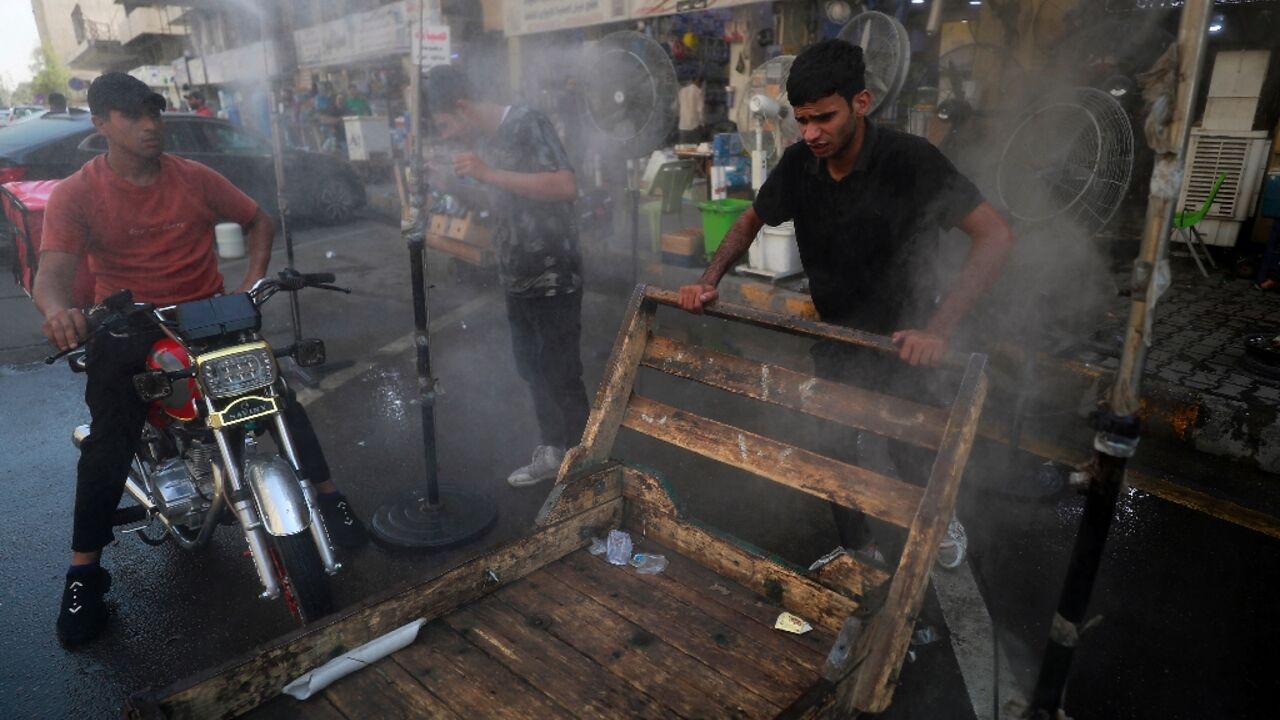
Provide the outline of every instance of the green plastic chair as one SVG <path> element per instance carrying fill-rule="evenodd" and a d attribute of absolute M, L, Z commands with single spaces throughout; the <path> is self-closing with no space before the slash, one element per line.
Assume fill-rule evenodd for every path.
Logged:
<path fill-rule="evenodd" d="M 648 195 L 652 197 L 660 193 L 661 197 L 641 203 L 640 212 L 646 219 L 650 230 L 652 251 L 657 253 L 661 246 L 662 220 L 666 215 L 677 214 L 683 219 L 683 195 L 691 184 L 695 173 L 695 163 L 691 160 L 680 160 L 665 163 L 660 166 L 649 188 Z"/>
<path fill-rule="evenodd" d="M 1174 215 L 1172 225 L 1174 234 L 1186 245 L 1189 253 L 1204 277 L 1210 277 L 1197 252 L 1197 243 L 1213 269 L 1217 269 L 1216 264 L 1201 234 L 1197 231 L 1195 226 L 1206 216 L 1226 178 L 1226 174 L 1220 174 L 1216 179 L 1207 198 L 1201 207 L 1197 211 L 1184 210 Z"/>

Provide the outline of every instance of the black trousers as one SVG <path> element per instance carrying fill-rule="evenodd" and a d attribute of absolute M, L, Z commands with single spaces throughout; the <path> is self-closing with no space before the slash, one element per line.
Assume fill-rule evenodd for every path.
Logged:
<path fill-rule="evenodd" d="M 507 312 L 511 331 L 513 352 L 519 375 L 530 387 L 540 432 L 540 444 L 563 448 L 571 447 L 580 441 L 590 410 L 582 377 L 583 369 L 580 353 L 582 291 L 548 297 L 522 298 L 507 295 Z"/>
<path fill-rule="evenodd" d="M 811 346 L 810 353 L 818 377 L 929 405 L 936 405 L 947 393 L 947 380 L 937 370 L 914 368 L 900 361 L 897 356 L 829 341 L 820 341 Z M 903 481 L 918 485 L 926 485 L 932 466 L 933 453 L 928 450 L 895 440 L 887 440 L 888 454 Z M 829 503 L 842 546 L 850 550 L 864 548 L 873 540 L 871 529 L 863 512 Z M 847 444 L 856 441 L 856 431 L 838 427 L 839 437 L 828 440 Z"/>
<path fill-rule="evenodd" d="M 145 359 L 152 345 L 160 336 L 158 332 L 147 331 L 124 338 L 102 335 L 91 341 L 86 350 L 87 383 L 84 397 L 91 416 L 90 436 L 82 443 L 77 475 L 72 544 L 73 551 L 87 553 L 99 551 L 113 540 L 112 517 L 121 499 L 130 464 L 138 449 L 148 405 L 139 399 L 132 385 L 132 376 L 145 368 Z M 304 409 L 289 391 L 283 413 L 300 459 L 304 476 L 317 485 L 331 477 L 318 439 Z"/>

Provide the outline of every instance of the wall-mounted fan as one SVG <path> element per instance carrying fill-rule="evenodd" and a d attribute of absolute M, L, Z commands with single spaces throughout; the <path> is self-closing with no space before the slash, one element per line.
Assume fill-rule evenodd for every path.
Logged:
<path fill-rule="evenodd" d="M 762 185 L 769 166 L 781 156 L 785 148 L 799 139 L 800 133 L 787 97 L 786 83 L 794 56 L 784 55 L 772 59 L 754 69 L 749 79 L 747 88 L 738 104 L 736 121 L 743 146 L 752 156 L 752 185 L 756 190 Z"/>
<path fill-rule="evenodd" d="M 679 88 L 673 63 L 661 46 L 643 34 L 631 31 L 620 31 L 608 35 L 588 51 L 584 86 L 587 114 L 597 135 L 610 145 L 609 149 L 629 158 L 643 156 L 664 143 L 674 127 L 677 117 L 677 95 Z"/>
<path fill-rule="evenodd" d="M 910 40 L 907 31 L 897 19 L 881 12 L 867 11 L 856 16 L 841 28 L 839 38 L 863 48 L 866 76 L 866 85 L 872 96 L 871 115 L 891 111 L 907 77 L 910 61 Z"/>

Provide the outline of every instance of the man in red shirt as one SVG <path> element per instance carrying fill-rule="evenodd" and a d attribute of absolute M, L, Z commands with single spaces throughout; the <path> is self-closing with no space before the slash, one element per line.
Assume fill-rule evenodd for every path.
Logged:
<path fill-rule="evenodd" d="M 83 313 L 70 302 L 74 276 L 82 253 L 95 277 L 95 300 L 99 301 L 122 288 L 130 289 L 138 301 L 167 305 L 206 298 L 225 291 L 213 243 L 213 225 L 224 218 L 245 226 L 249 266 L 234 292 L 244 292 L 267 273 L 273 234 L 272 220 L 251 199 L 207 166 L 163 153 L 162 113 L 166 101 L 140 81 L 122 73 L 107 73 L 90 84 L 88 99 L 95 127 L 107 140 L 108 152 L 89 161 L 54 190 L 46 207 L 40 264 L 33 288 L 34 301 L 44 317 L 43 332 L 60 351 L 77 347 L 89 331 Z M 98 565 L 102 548 L 113 539 L 111 518 L 121 498 L 128 468 L 139 441 L 147 409 L 132 388 L 131 377 L 141 370 L 158 332 L 119 338 L 101 334 L 86 346 L 86 400 L 91 416 L 90 436 L 83 441 L 78 465 L 71 560 L 56 630 L 67 647 L 86 642 L 100 633 L 108 617 L 102 597 L 110 586 L 110 575 Z M 364 528 L 334 485 L 318 441 L 302 407 L 289 398 L 285 410 L 306 476 L 316 485 L 331 538 L 339 546 L 352 547 L 365 541 Z"/>
<path fill-rule="evenodd" d="M 198 115 L 206 117 L 215 117 L 216 113 L 212 109 L 207 106 L 203 92 L 199 90 L 191 90 L 185 97 L 192 112 Z"/>

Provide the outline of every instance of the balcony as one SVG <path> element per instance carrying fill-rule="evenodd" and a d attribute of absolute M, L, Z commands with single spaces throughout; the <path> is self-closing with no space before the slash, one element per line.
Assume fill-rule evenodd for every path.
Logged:
<path fill-rule="evenodd" d="M 186 34 L 186 28 L 172 24 L 172 19 L 177 18 L 183 12 L 181 8 L 166 6 L 156 7 L 135 7 L 120 16 L 114 28 L 115 35 L 125 48 L 134 48 L 168 40 L 179 39 Z"/>
<path fill-rule="evenodd" d="M 137 64 L 135 54 L 124 48 L 109 24 L 85 18 L 77 13 L 72 13 L 72 20 L 76 35 L 79 42 L 67 59 L 67 64 L 72 70 L 95 71 L 125 70 Z"/>

